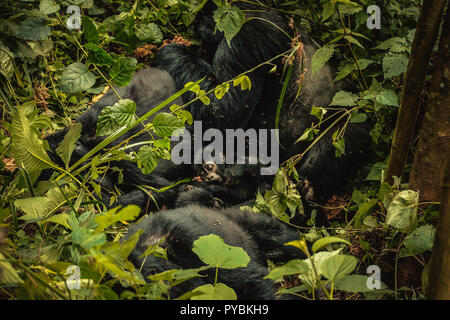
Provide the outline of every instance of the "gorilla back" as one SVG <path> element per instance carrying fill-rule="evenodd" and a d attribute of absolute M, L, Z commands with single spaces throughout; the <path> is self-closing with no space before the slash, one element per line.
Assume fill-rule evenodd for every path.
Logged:
<path fill-rule="evenodd" d="M 251 259 L 247 267 L 232 269 L 220 269 L 218 275 L 218 281 L 223 283 L 234 289 L 239 299 L 275 299 L 275 286 L 271 280 L 263 279 L 268 272 L 266 265 L 268 259 L 276 262 L 287 261 L 299 257 L 299 250 L 283 244 L 298 239 L 298 234 L 287 227 L 282 223 L 266 215 L 235 209 L 216 210 L 194 206 L 189 206 L 184 208 L 160 212 L 146 217 L 131 227 L 126 238 L 141 229 L 144 231 L 129 259 L 146 276 L 173 269 L 197 268 L 204 265 L 192 250 L 193 242 L 202 235 L 215 234 L 221 237 L 227 245 L 242 247 L 247 253 Z M 215 269 L 210 269 L 201 273 L 206 273 L 207 277 L 197 277 L 182 283 L 172 288 L 170 292 L 170 297 L 176 297 L 201 285 L 214 283 Z M 154 245 L 158 243 L 167 250 L 167 260 L 153 256 L 141 257 L 149 245 Z"/>

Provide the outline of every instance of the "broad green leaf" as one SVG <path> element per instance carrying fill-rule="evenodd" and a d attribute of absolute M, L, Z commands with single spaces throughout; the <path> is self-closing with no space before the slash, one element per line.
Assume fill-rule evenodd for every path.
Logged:
<path fill-rule="evenodd" d="M 382 91 L 376 95 L 376 101 L 384 105 L 393 106 L 399 106 L 398 96 L 397 95 L 394 91 L 390 90 L 384 90 Z"/>
<path fill-rule="evenodd" d="M 354 224 L 356 228 L 360 228 L 365 217 L 367 217 L 371 212 L 377 203 L 377 199 L 370 199 L 359 206 L 358 210 L 354 218 Z"/>
<path fill-rule="evenodd" d="M 52 162 L 43 147 L 43 141 L 39 139 L 35 132 L 31 132 L 31 124 L 25 113 L 25 108 L 22 106 L 17 108 L 17 110 L 13 117 L 10 131 L 11 135 L 11 151 L 14 157 L 15 162 L 17 166 L 22 166 L 26 169 L 30 176 L 33 183 L 43 169 L 48 168 L 52 165 L 56 166 Z"/>
<path fill-rule="evenodd" d="M 137 154 L 138 160 L 138 165 L 141 170 L 143 174 L 150 174 L 156 167 L 158 163 L 159 159 L 158 155 L 154 152 L 150 146 L 144 146 L 139 149 L 139 150 Z"/>
<path fill-rule="evenodd" d="M 419 227 L 407 236 L 404 243 L 405 247 L 401 250 L 399 256 L 402 257 L 414 256 L 425 252 L 432 249 L 434 241 L 435 233 L 435 228 L 428 224 Z"/>
<path fill-rule="evenodd" d="M 348 245 L 351 245 L 351 243 L 344 239 L 332 236 L 328 236 L 320 239 L 314 242 L 312 249 L 313 253 L 317 252 L 319 250 L 325 246 L 326 246 L 333 243 L 344 243 Z"/>
<path fill-rule="evenodd" d="M 159 43 L 163 40 L 163 36 L 162 32 L 158 26 L 154 23 L 148 23 L 136 29 L 135 33 L 137 38 L 142 41 L 146 41 L 152 43 Z"/>
<path fill-rule="evenodd" d="M 121 278 L 130 281 L 135 284 L 145 284 L 145 281 L 140 273 L 136 269 L 132 263 L 128 261 L 128 257 L 136 245 L 143 230 L 140 230 L 124 241 L 120 241 L 108 242 L 98 247 L 91 249 L 92 256 L 96 259 L 96 262 Z M 100 233 L 96 236 L 105 235 L 105 233 Z"/>
<path fill-rule="evenodd" d="M 106 235 L 105 233 L 101 233 L 95 234 L 93 231 L 83 227 L 77 229 L 72 232 L 71 236 L 73 243 L 77 244 L 86 249 L 90 249 L 94 246 L 104 244 L 106 241 Z"/>
<path fill-rule="evenodd" d="M 35 197 L 22 199 L 18 199 L 14 201 L 15 206 L 27 214 L 25 214 L 19 218 L 27 221 L 40 220 L 40 218 L 48 217 L 58 209 L 67 202 L 64 196 L 58 188 L 51 188 L 44 197 Z M 73 194 L 68 188 L 64 188 L 63 190 L 69 198 L 73 196 Z"/>
<path fill-rule="evenodd" d="M 385 222 L 389 225 L 403 232 L 407 232 L 413 228 L 417 222 L 417 214 L 418 208 L 417 206 L 419 197 L 417 192 L 410 190 L 406 190 L 400 192 L 395 196 L 387 210 L 386 220 Z"/>
<path fill-rule="evenodd" d="M 195 300 L 237 300 L 237 296 L 234 290 L 222 283 L 217 283 L 215 287 L 211 284 L 208 284 L 200 286 L 194 289 L 193 292 L 195 295 L 190 299 Z"/>
<path fill-rule="evenodd" d="M 321 267 L 324 276 L 328 279 L 334 281 L 338 280 L 351 273 L 355 269 L 357 264 L 357 260 L 354 256 L 348 255 L 336 255 L 326 259 L 322 264 Z"/>
<path fill-rule="evenodd" d="M 312 141 L 314 138 L 314 136 L 317 131 L 316 129 L 311 128 L 307 128 L 301 136 L 297 139 L 295 143 L 297 143 L 301 141 Z"/>
<path fill-rule="evenodd" d="M 328 18 L 332 16 L 332 15 L 335 11 L 335 1 L 326 1 L 323 5 L 322 18 L 322 22 L 326 21 Z"/>
<path fill-rule="evenodd" d="M 355 65 L 352 63 L 348 63 L 350 64 L 347 64 L 341 69 L 340 70 L 337 74 L 334 80 L 334 81 L 338 81 L 344 78 L 355 70 L 356 70 Z"/>
<path fill-rule="evenodd" d="M 69 93 L 74 93 L 86 90 L 90 88 L 95 84 L 96 78 L 94 74 L 88 70 L 87 66 L 79 62 L 76 62 L 66 67 L 61 76 L 61 87 L 64 92 Z"/>
<path fill-rule="evenodd" d="M 113 82 L 117 85 L 121 87 L 127 85 L 131 80 L 136 67 L 137 61 L 135 58 L 127 57 L 120 57 L 114 64 L 112 68 L 110 69 L 109 74 Z"/>
<path fill-rule="evenodd" d="M 334 46 L 332 45 L 324 45 L 324 46 L 318 49 L 314 54 L 312 58 L 311 63 L 312 75 L 313 75 L 323 66 L 324 66 L 333 55 L 334 53 Z"/>
<path fill-rule="evenodd" d="M 97 233 L 102 231 L 117 222 L 122 221 L 131 221 L 137 218 L 140 213 L 140 207 L 133 205 L 129 205 L 121 209 L 120 207 L 116 207 L 107 211 L 104 215 L 96 215 L 95 220 L 98 226 L 95 231 Z"/>
<path fill-rule="evenodd" d="M 81 136 L 82 124 L 80 123 L 76 123 L 70 127 L 63 140 L 56 149 L 56 153 L 60 156 L 66 166 L 66 170 L 68 170 L 71 157 L 76 145 L 77 140 Z"/>
<path fill-rule="evenodd" d="M 335 282 L 335 289 L 347 292 L 358 293 L 368 292 L 372 292 L 376 289 L 371 289 L 367 286 L 367 282 L 369 277 L 365 275 L 354 274 L 352 275 L 347 275 L 340 279 Z M 387 286 L 381 281 L 381 289 L 387 289 Z"/>
<path fill-rule="evenodd" d="M 97 44 L 99 43 L 99 36 L 97 30 L 97 29 L 94 24 L 89 17 L 85 16 L 81 18 L 83 30 L 83 34 L 85 38 L 88 43 Z"/>
<path fill-rule="evenodd" d="M 408 61 L 408 57 L 404 54 L 398 54 L 394 55 L 387 55 L 383 60 L 382 64 L 383 68 L 384 76 L 385 79 L 389 79 L 395 76 L 401 75 L 407 71 Z"/>
<path fill-rule="evenodd" d="M 0 40 L 0 74 L 3 74 L 7 79 L 11 78 L 14 72 L 14 60 L 13 62 L 14 54 L 8 49 L 10 48 L 6 47 Z"/>
<path fill-rule="evenodd" d="M 327 110 L 321 107 L 317 107 L 313 105 L 311 109 L 311 110 L 310 114 L 316 116 L 320 122 L 322 120 L 324 115 L 326 114 Z"/>
<path fill-rule="evenodd" d="M 338 158 L 344 155 L 345 153 L 345 140 L 342 136 L 335 141 L 332 142 L 332 144 L 335 148 L 335 156 Z"/>
<path fill-rule="evenodd" d="M 89 50 L 89 61 L 99 66 L 110 66 L 114 64 L 114 61 L 110 54 L 108 53 L 103 49 L 92 43 L 86 43 L 85 48 Z"/>
<path fill-rule="evenodd" d="M 367 115 L 366 113 L 358 112 L 352 112 L 350 122 L 353 123 L 361 123 L 366 121 L 367 119 Z"/>
<path fill-rule="evenodd" d="M 189 269 L 177 270 L 173 275 L 173 279 L 178 280 L 185 280 L 190 279 L 194 277 L 202 276 L 199 272 L 206 270 L 210 268 L 210 266 L 203 266 L 199 268 Z"/>
<path fill-rule="evenodd" d="M 112 106 L 108 106 L 102 109 L 99 115 L 97 124 L 96 133 L 97 136 L 109 135 L 116 131 L 120 128 L 124 126 L 131 127 L 135 123 L 136 119 L 135 120 L 136 105 L 134 101 L 128 99 L 120 100 Z"/>
<path fill-rule="evenodd" d="M 42 0 L 39 6 L 39 9 L 41 13 L 45 15 L 49 15 L 59 11 L 61 7 L 52 0 Z"/>
<path fill-rule="evenodd" d="M 16 36 L 22 39 L 27 40 L 43 40 L 47 38 L 51 33 L 51 28 L 46 25 L 46 19 L 42 17 L 37 17 L 33 18 L 29 18 L 21 22 L 17 30 Z"/>
<path fill-rule="evenodd" d="M 297 259 L 288 262 L 282 266 L 275 268 L 272 270 L 270 272 L 264 279 L 267 279 L 278 280 L 280 277 L 285 276 L 297 274 L 301 274 L 305 273 L 309 270 L 309 266 L 308 265 L 305 261 Z"/>
<path fill-rule="evenodd" d="M 341 90 L 335 94 L 331 103 L 330 102 L 330 106 L 355 106 L 357 102 L 358 99 L 357 95 L 353 94 L 353 93 Z"/>
<path fill-rule="evenodd" d="M 153 281 L 169 281 L 173 280 L 174 276 L 174 274 L 178 271 L 180 271 L 177 269 L 171 269 L 173 270 L 169 270 L 148 276 L 149 279 Z"/>
<path fill-rule="evenodd" d="M 221 268 L 232 269 L 240 267 L 246 267 L 250 261 L 250 258 L 243 248 L 226 245 L 222 238 L 213 234 L 209 235 L 200 237 L 194 241 L 192 251 L 199 256 L 199 257 L 205 264 Z"/>
<path fill-rule="evenodd" d="M 1 252 L 0 255 L 0 284 L 13 285 L 19 284 L 23 283 L 23 281 L 20 277 L 17 272 L 11 265 L 6 258 Z"/>
<path fill-rule="evenodd" d="M 223 32 L 228 45 L 230 45 L 232 39 L 239 31 L 245 21 L 245 16 L 243 12 L 237 7 L 230 5 L 223 5 L 216 9 L 213 13 L 213 18 L 216 24 L 217 29 Z"/>
<path fill-rule="evenodd" d="M 65 227 L 70 230 L 72 229 L 68 222 L 69 216 L 67 213 L 63 213 L 55 215 L 54 215 L 44 221 L 51 222 L 53 222 L 61 225 Z"/>
<path fill-rule="evenodd" d="M 158 113 L 154 118 L 152 123 L 154 127 L 154 131 L 157 136 L 162 137 L 166 137 L 171 136 L 174 131 L 178 129 L 184 129 L 184 125 L 182 121 L 175 116 L 171 114 L 167 113 Z"/>

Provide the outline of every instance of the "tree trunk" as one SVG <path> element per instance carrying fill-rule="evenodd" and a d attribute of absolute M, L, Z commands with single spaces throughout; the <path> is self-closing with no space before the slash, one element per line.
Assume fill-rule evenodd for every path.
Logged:
<path fill-rule="evenodd" d="M 429 299 L 450 300 L 450 152 L 446 152 L 448 156 L 447 161 L 445 177 L 442 186 L 440 210 L 438 222 L 432 255 L 430 274 L 429 282 L 428 297 Z"/>
<path fill-rule="evenodd" d="M 402 92 L 402 99 L 397 119 L 395 132 L 391 147 L 390 157 L 386 177 L 386 181 L 391 184 L 393 183 L 393 176 L 401 177 L 408 155 L 411 140 L 413 135 L 419 109 L 419 104 L 423 85 L 432 49 L 436 40 L 445 3 L 445 0 L 429 0 L 423 2 L 413 42 L 404 85 Z"/>
<path fill-rule="evenodd" d="M 413 190 L 419 191 L 421 202 L 430 201 L 439 201 L 440 190 L 439 186 L 444 176 L 445 170 L 447 152 L 450 148 L 450 47 L 450 11 L 447 7 L 447 11 L 442 31 L 442 35 L 440 40 L 438 53 L 434 65 L 435 69 L 432 76 L 429 98 L 426 105 L 425 115 L 422 126 L 409 182 L 409 188 Z"/>

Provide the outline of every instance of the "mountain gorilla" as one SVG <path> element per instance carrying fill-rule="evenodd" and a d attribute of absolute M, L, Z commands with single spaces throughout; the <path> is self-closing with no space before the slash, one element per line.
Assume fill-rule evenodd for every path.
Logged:
<path fill-rule="evenodd" d="M 127 238 L 139 230 L 144 230 L 134 250 L 128 258 L 136 267 L 140 268 L 144 277 L 169 270 L 176 269 L 198 268 L 205 265 L 192 250 L 194 241 L 201 236 L 212 234 L 219 235 L 227 245 L 242 247 L 250 257 L 250 261 L 247 267 L 234 269 L 220 269 L 218 273 L 218 281 L 225 284 L 234 289 L 239 299 L 275 299 L 275 285 L 273 281 L 264 278 L 267 274 L 267 259 L 276 262 L 284 262 L 297 258 L 301 258 L 301 251 L 291 246 L 284 246 L 285 243 L 298 239 L 298 234 L 290 229 L 284 224 L 266 215 L 237 209 L 227 209 L 217 210 L 195 206 L 190 206 L 156 213 L 145 217 L 138 223 L 133 225 L 126 236 Z M 215 269 L 213 268 L 199 273 L 208 277 L 196 277 L 173 287 L 170 292 L 170 296 L 174 298 L 201 285 L 214 283 Z M 149 246 L 158 244 L 167 250 L 167 260 L 150 255 L 146 257 L 141 256 Z"/>
<path fill-rule="evenodd" d="M 294 32 L 288 25 L 288 20 L 278 12 L 256 8 L 251 4 L 236 4 L 242 9 L 251 9 L 246 14 L 247 21 L 229 45 L 221 32 L 216 31 L 212 14 L 215 6 L 210 0 L 198 14 L 195 29 L 202 43 L 201 47 L 170 43 L 159 50 L 154 61 L 153 68 L 139 71 L 128 86 L 118 89 L 121 97 L 136 101 L 138 115 L 143 114 L 176 91 L 182 89 L 187 82 L 204 79 L 200 85 L 203 90 L 207 91 L 291 49 L 291 39 L 285 34 Z M 222 99 L 217 99 L 213 93 L 209 95 L 211 103 L 206 106 L 201 101 L 196 101 L 187 106 L 194 119 L 202 121 L 203 129 L 274 128 L 276 108 L 281 91 L 281 74 L 269 72 L 276 63 L 278 71 L 283 69 L 281 57 L 246 74 L 251 79 L 251 90 L 247 92 L 232 86 Z M 305 142 L 295 143 L 298 138 L 317 119 L 309 113 L 312 106 L 327 107 L 336 91 L 346 88 L 345 82 L 333 82 L 335 70 L 329 63 L 312 76 L 310 61 L 317 47 L 302 33 L 301 38 L 306 56 L 304 68 L 295 67 L 285 96 L 280 117 L 280 127 L 281 162 L 303 152 L 309 144 Z M 332 129 L 311 148 L 297 166 L 299 177 L 313 186 L 316 196 L 329 194 L 358 169 L 370 144 L 369 127 L 367 123 L 349 123 L 345 131 L 345 154 L 337 159 L 331 140 Z M 117 199 L 118 205 L 137 204 L 143 208 L 149 203 L 148 195 L 134 186 L 140 184 L 159 188 L 169 185 L 175 180 L 196 175 L 193 166 L 180 165 L 176 166 L 169 161 L 161 160 L 156 169 L 149 175 L 143 175 L 134 163 L 123 161 L 110 164 L 123 170 L 126 180 L 119 187 L 126 193 Z M 111 91 L 76 120 L 83 125 L 82 136 L 74 156 L 79 158 L 102 139 L 95 137 L 96 122 L 101 109 L 114 104 L 118 99 Z M 173 207 L 179 194 L 185 192 L 184 187 L 170 189 L 163 193 L 152 193 L 155 200 L 161 204 Z M 108 173 L 101 183 L 107 189 L 117 185 L 117 173 Z M 199 185 L 202 195 L 209 199 L 214 198 L 210 183 L 206 181 Z M 49 138 L 51 149 L 54 150 L 63 137 L 63 132 Z M 177 104 L 187 103 L 195 97 L 195 93 L 187 92 Z M 243 192 L 239 188 L 223 186 L 223 190 L 234 193 Z M 301 76 L 303 80 L 299 98 L 295 100 L 298 87 L 297 81 Z M 134 138 L 131 142 L 149 140 L 148 133 Z M 195 201 L 197 192 L 189 195 L 187 203 Z M 241 201 L 243 197 L 237 197 L 229 203 Z M 253 181 L 257 186 L 258 177 Z M 109 200 L 106 192 L 105 201 Z M 345 118 L 340 127 L 345 123 Z"/>

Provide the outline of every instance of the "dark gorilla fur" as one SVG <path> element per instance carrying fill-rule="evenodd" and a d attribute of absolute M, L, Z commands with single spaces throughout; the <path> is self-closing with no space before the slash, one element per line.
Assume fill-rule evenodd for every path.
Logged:
<path fill-rule="evenodd" d="M 238 34 L 231 40 L 231 48 L 219 31 L 214 33 L 215 27 L 212 15 L 215 6 L 210 0 L 198 14 L 195 30 L 202 43 L 202 49 L 193 45 L 188 47 L 178 44 L 169 44 L 160 49 L 154 62 L 155 69 L 145 69 L 137 72 L 130 84 L 123 88 L 118 88 L 121 97 L 136 101 L 139 116 L 178 90 L 182 89 L 186 83 L 204 78 L 201 87 L 207 91 L 290 49 L 290 40 L 279 28 L 289 32 L 288 21 L 279 13 L 272 11 L 260 11 L 248 13 L 246 17 L 258 17 L 245 23 Z M 219 101 L 213 93 L 209 97 L 212 103 L 206 107 L 198 100 L 187 107 L 196 121 L 201 119 L 204 130 L 211 128 L 257 128 L 274 128 L 275 112 L 281 89 L 281 74 L 269 74 L 270 65 L 266 65 L 248 73 L 253 88 L 247 92 L 231 85 L 229 92 Z M 294 143 L 298 138 L 316 119 L 310 113 L 312 105 L 327 107 L 336 91 L 347 88 L 345 82 L 333 82 L 335 69 L 327 64 L 312 78 L 310 61 L 317 47 L 304 34 L 300 34 L 306 54 L 306 71 L 299 99 L 293 103 L 298 87 L 296 80 L 300 76 L 298 68 L 291 79 L 281 112 L 280 123 L 281 162 L 304 151 L 309 143 Z M 326 196 L 333 192 L 357 170 L 364 161 L 370 144 L 369 123 L 349 123 L 345 133 L 346 154 L 336 159 L 331 137 L 334 128 L 315 144 L 296 167 L 300 177 L 314 187 L 315 194 Z M 169 185 L 175 180 L 196 175 L 193 166 L 175 166 L 169 161 L 161 160 L 157 168 L 149 175 L 143 175 L 134 163 L 122 161 L 110 165 L 124 169 L 125 183 L 119 187 L 126 193 L 118 199 L 118 205 L 136 204 L 144 208 L 149 203 L 148 196 L 132 185 L 143 184 L 158 188 Z M 110 92 L 77 119 L 83 126 L 82 136 L 74 156 L 78 159 L 102 139 L 95 137 L 96 122 L 101 109 L 118 101 L 114 93 Z M 163 193 L 152 193 L 159 205 L 174 206 L 179 193 L 186 191 L 181 188 L 173 188 Z M 201 197 L 214 198 L 214 193 L 209 188 L 217 188 L 218 183 L 206 182 L 196 187 L 201 189 Z M 102 180 L 102 187 L 108 189 L 117 184 L 117 174 L 109 173 Z M 64 136 L 64 131 L 48 138 L 53 151 Z M 196 199 L 195 192 L 190 197 L 184 193 L 179 203 L 189 203 Z M 194 97 L 194 93 L 185 93 L 177 104 L 189 102 Z M 223 186 L 222 191 L 235 193 L 243 191 L 237 187 L 230 191 L 230 186 Z M 244 9 L 256 9 L 250 4 L 238 4 Z M 132 142 L 149 139 L 148 135 L 144 134 Z M 281 58 L 274 61 L 282 71 Z M 257 186 L 258 181 L 256 177 L 251 185 Z M 104 198 L 108 202 L 108 196 L 106 191 Z M 126 135 L 115 144 L 130 136 Z"/>
<path fill-rule="evenodd" d="M 275 285 L 273 281 L 263 278 L 268 274 L 267 261 L 282 262 L 301 257 L 299 250 L 291 246 L 284 246 L 285 243 L 298 239 L 298 234 L 290 229 L 284 224 L 266 215 L 235 209 L 216 210 L 195 206 L 189 206 L 182 208 L 156 213 L 145 217 L 138 223 L 131 227 L 126 238 L 141 229 L 145 231 L 140 236 L 139 241 L 128 259 L 138 268 L 142 268 L 142 274 L 146 276 L 173 269 L 197 268 L 205 265 L 192 250 L 194 241 L 203 235 L 215 234 L 221 237 L 227 245 L 242 247 L 247 253 L 251 259 L 248 266 L 244 268 L 228 269 L 220 269 L 218 275 L 218 281 L 234 289 L 239 299 L 275 299 Z M 194 278 L 174 287 L 170 292 L 170 296 L 174 298 L 201 285 L 214 283 L 215 269 L 210 269 L 200 273 L 208 276 Z M 157 244 L 164 239 L 160 246 L 167 249 L 167 260 L 150 255 L 145 258 L 138 258 L 145 252 L 149 245 Z"/>

